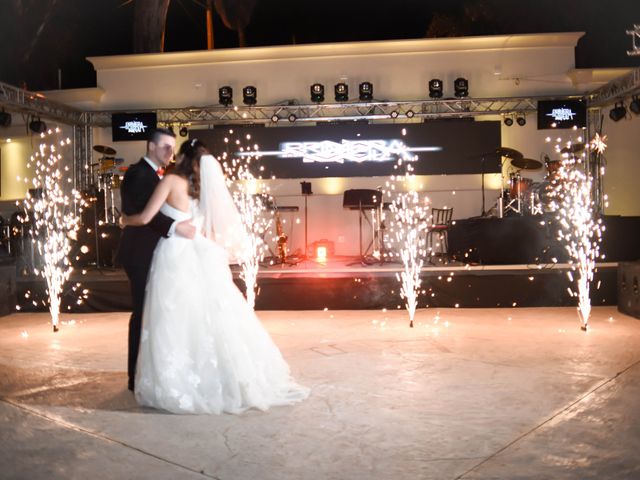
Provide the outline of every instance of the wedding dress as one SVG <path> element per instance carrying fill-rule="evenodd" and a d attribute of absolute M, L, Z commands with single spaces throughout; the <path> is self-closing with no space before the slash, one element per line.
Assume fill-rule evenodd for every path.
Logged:
<path fill-rule="evenodd" d="M 229 250 L 221 243 L 203 235 L 203 225 L 217 221 L 206 216 L 200 209 L 201 202 L 191 199 L 191 212 L 180 211 L 165 203 L 161 209 L 163 213 L 179 221 L 191 218 L 198 231 L 193 241 L 177 235 L 161 239 L 156 248 L 147 282 L 141 340 L 135 384 L 135 395 L 139 404 L 179 413 L 239 413 L 251 408 L 263 410 L 276 405 L 289 405 L 307 397 L 310 390 L 293 382 L 287 363 L 233 281 L 229 265 Z M 216 192 L 215 199 L 228 195 L 225 184 L 217 184 L 227 192 Z M 230 196 L 217 207 L 236 208 L 229 205 Z M 225 231 L 218 225 L 218 232 Z"/>

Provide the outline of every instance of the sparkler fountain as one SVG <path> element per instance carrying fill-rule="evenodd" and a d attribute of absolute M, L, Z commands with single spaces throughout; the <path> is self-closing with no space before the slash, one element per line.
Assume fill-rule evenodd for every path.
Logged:
<path fill-rule="evenodd" d="M 406 152 L 401 152 L 394 168 L 398 173 L 392 175 L 385 185 L 385 193 L 392 198 L 390 209 L 395 218 L 390 222 L 390 230 L 392 238 L 395 242 L 404 269 L 395 275 L 401 285 L 400 294 L 404 301 L 409 317 L 411 328 L 413 325 L 421 283 L 420 274 L 426 253 L 426 236 L 428 217 L 428 199 L 421 200 L 416 185 L 413 163 L 418 157 L 411 156 Z"/>
<path fill-rule="evenodd" d="M 245 284 L 247 300 L 250 306 L 254 309 L 256 295 L 258 270 L 266 251 L 266 245 L 263 239 L 272 221 L 271 216 L 265 214 L 267 208 L 263 199 L 268 196 L 268 188 L 260 184 L 261 176 L 255 177 L 250 168 L 253 161 L 257 160 L 260 156 L 250 154 L 259 149 L 258 145 L 248 146 L 243 146 L 241 140 L 233 137 L 234 132 L 231 128 L 228 135 L 224 140 L 227 145 L 232 144 L 236 150 L 244 155 L 239 156 L 232 152 L 227 151 L 217 157 L 227 175 L 227 183 L 240 214 L 243 223 L 249 235 L 250 243 L 249 248 L 250 254 L 241 259 L 242 272 L 241 277 Z M 245 140 L 250 141 L 251 137 L 247 133 Z"/>
<path fill-rule="evenodd" d="M 60 140 L 60 128 L 41 134 L 42 141 L 36 153 L 32 156 L 27 168 L 34 167 L 34 176 L 31 182 L 34 194 L 28 193 L 24 201 L 25 210 L 32 215 L 33 242 L 36 243 L 38 252 L 42 257 L 43 265 L 41 269 L 34 265 L 34 273 L 45 278 L 47 285 L 48 303 L 54 332 L 58 331 L 59 317 L 63 288 L 73 269 L 68 257 L 71 250 L 71 238 L 75 236 L 79 228 L 79 218 L 74 207 L 82 203 L 79 192 L 72 188 L 70 194 L 65 193 L 64 183 L 72 184 L 72 178 L 68 176 L 70 170 L 68 166 L 62 166 L 64 148 L 72 142 L 68 139 Z"/>
<path fill-rule="evenodd" d="M 570 258 L 571 271 L 568 272 L 569 280 L 573 282 L 575 272 L 577 289 L 569 289 L 569 293 L 578 299 L 577 309 L 582 329 L 587 330 L 591 311 L 590 288 L 594 273 L 596 261 L 600 256 L 599 246 L 604 228 L 600 219 L 596 219 L 594 215 L 596 206 L 593 197 L 593 177 L 586 165 L 584 152 L 577 155 L 569 142 L 559 171 L 559 179 L 552 194 L 553 199 L 552 207 L 556 212 L 560 225 L 558 236 L 560 240 L 565 242 L 565 246 Z M 603 139 L 597 136 L 589 146 L 601 155 L 606 147 Z M 560 146 L 556 144 L 556 150 L 560 152 Z"/>

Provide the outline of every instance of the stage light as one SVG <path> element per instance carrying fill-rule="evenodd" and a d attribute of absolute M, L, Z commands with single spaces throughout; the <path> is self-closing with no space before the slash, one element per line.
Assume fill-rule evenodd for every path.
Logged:
<path fill-rule="evenodd" d="M 233 102 L 233 90 L 231 86 L 224 86 L 219 88 L 219 103 L 225 106 L 230 106 Z"/>
<path fill-rule="evenodd" d="M 4 109 L 0 113 L 0 126 L 5 127 L 5 128 L 10 126 L 12 121 L 12 117 L 10 113 L 5 112 Z"/>
<path fill-rule="evenodd" d="M 635 115 L 639 115 L 640 113 L 640 97 L 638 96 L 633 96 L 629 106 L 629 108 Z"/>
<path fill-rule="evenodd" d="M 524 126 L 526 123 L 526 117 L 524 116 L 518 116 L 516 120 L 517 124 L 520 126 Z"/>
<path fill-rule="evenodd" d="M 391 118 L 396 119 L 398 116 L 399 115 L 397 111 L 395 111 L 395 110 L 391 112 L 390 115 Z"/>
<path fill-rule="evenodd" d="M 431 79 L 429 82 L 429 97 L 432 98 L 441 98 L 443 95 L 443 85 L 442 80 L 438 79 Z"/>
<path fill-rule="evenodd" d="M 324 85 L 318 83 L 314 83 L 310 88 L 310 93 L 311 101 L 317 103 L 324 102 L 325 98 L 324 91 Z"/>
<path fill-rule="evenodd" d="M 339 83 L 334 86 L 335 100 L 337 102 L 343 102 L 348 100 L 348 85 L 345 83 Z"/>
<path fill-rule="evenodd" d="M 468 80 L 464 78 L 460 77 L 454 80 L 454 92 L 455 96 L 460 98 L 467 97 L 469 93 L 469 89 Z"/>
<path fill-rule="evenodd" d="M 179 131 L 179 135 L 182 137 L 187 137 L 188 135 L 188 129 L 186 126 L 182 126 Z"/>
<path fill-rule="evenodd" d="M 360 101 L 371 101 L 373 98 L 373 86 L 371 82 L 362 82 L 359 86 L 359 97 Z"/>
<path fill-rule="evenodd" d="M 245 86 L 243 89 L 243 100 L 244 104 L 249 105 L 255 105 L 257 102 L 257 91 L 256 87 L 252 86 Z"/>
<path fill-rule="evenodd" d="M 44 133 L 47 129 L 46 123 L 42 121 L 38 118 L 39 119 L 33 119 L 29 124 L 29 128 L 32 132 L 37 133 Z"/>
<path fill-rule="evenodd" d="M 615 122 L 617 122 L 625 117 L 627 113 L 626 107 L 624 106 L 623 102 L 620 102 L 616 103 L 614 108 L 609 112 L 609 118 Z"/>
<path fill-rule="evenodd" d="M 406 117 L 409 118 L 413 118 L 415 114 L 413 111 L 414 110 L 408 110 L 406 113 Z"/>
<path fill-rule="evenodd" d="M 514 122 L 512 117 L 508 116 L 506 116 L 503 121 L 505 125 L 509 127 L 513 125 Z"/>
<path fill-rule="evenodd" d="M 317 261 L 322 262 L 326 262 L 328 254 L 327 247 L 325 246 L 317 246 L 316 253 L 316 257 Z"/>
<path fill-rule="evenodd" d="M 273 114 L 271 118 L 271 120 L 274 124 L 275 123 L 279 121 L 279 116 L 277 114 Z"/>
<path fill-rule="evenodd" d="M 291 113 L 288 117 L 289 122 L 293 123 L 294 122 L 297 120 L 297 116 L 295 114 Z"/>

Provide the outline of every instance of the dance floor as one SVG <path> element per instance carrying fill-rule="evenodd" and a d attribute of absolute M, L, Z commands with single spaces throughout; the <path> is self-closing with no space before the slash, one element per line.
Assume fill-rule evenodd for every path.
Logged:
<path fill-rule="evenodd" d="M 640 479 L 640 417 L 637 410 L 640 393 L 640 322 L 608 306 L 594 308 L 590 331 L 581 332 L 575 308 L 429 309 L 418 311 L 415 328 L 409 328 L 405 311 L 363 310 L 341 311 L 262 311 L 258 314 L 287 359 L 297 380 L 313 389 L 309 399 L 295 406 L 248 412 L 239 416 L 181 416 L 138 407 L 125 384 L 127 312 L 65 314 L 59 333 L 52 333 L 46 313 L 18 313 L 0 319 L 0 414 L 0 472 L 3 479 L 257 479 L 264 480 L 323 479 Z"/>

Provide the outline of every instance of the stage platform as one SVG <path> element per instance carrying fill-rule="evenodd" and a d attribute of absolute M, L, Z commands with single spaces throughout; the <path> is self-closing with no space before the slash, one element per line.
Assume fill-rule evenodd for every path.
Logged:
<path fill-rule="evenodd" d="M 461 309 L 419 309 L 415 328 L 409 328 L 405 311 L 261 311 L 258 315 L 287 360 L 297 381 L 311 388 L 311 397 L 298 405 L 233 416 L 174 415 L 138 407 L 126 386 L 126 347 L 128 313 L 64 314 L 59 332 L 53 334 L 47 313 L 14 314 L 0 319 L 0 439 L 0 477 L 8 480 L 129 479 L 346 480 L 639 479 L 640 416 L 636 413 L 640 388 L 640 321 L 619 313 L 614 307 L 594 307 L 589 332 L 581 332 L 575 308 Z"/>
<path fill-rule="evenodd" d="M 400 287 L 397 277 L 402 265 L 391 263 L 362 264 L 357 257 L 339 257 L 323 262 L 307 260 L 294 265 L 266 265 L 259 270 L 256 310 L 389 309 L 405 308 L 399 294 Z M 576 304 L 576 299 L 569 295 L 568 264 L 488 265 L 472 265 L 455 262 L 447 263 L 437 256 L 434 264 L 426 263 L 421 274 L 423 292 L 419 298 L 419 307 L 509 307 L 570 306 Z M 63 299 L 63 311 L 85 312 L 127 311 L 132 309 L 128 282 L 123 269 L 88 268 L 74 272 L 69 284 L 77 289 L 69 289 Z M 616 275 L 618 263 L 599 263 L 592 286 L 591 298 L 593 305 L 617 305 Z M 22 311 L 45 311 L 44 298 L 45 284 L 41 278 L 18 276 L 16 283 L 18 303 Z M 234 279 L 240 288 L 244 288 L 237 266 L 233 266 Z M 88 290 L 87 298 L 78 304 L 78 296 L 84 289 Z"/>

